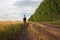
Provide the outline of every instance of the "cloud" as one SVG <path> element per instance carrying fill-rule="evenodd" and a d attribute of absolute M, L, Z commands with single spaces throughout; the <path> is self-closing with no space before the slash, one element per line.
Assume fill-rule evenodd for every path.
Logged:
<path fill-rule="evenodd" d="M 0 0 L 0 21 L 3 20 L 7 20 L 5 21 L 10 20 L 10 21 L 15 20 L 22 20 L 24 13 L 26 15 L 27 19 L 33 14 L 37 7 L 40 3 L 40 1 L 38 0 Z"/>
<path fill-rule="evenodd" d="M 15 5 L 20 6 L 18 7 L 25 6 L 37 6 L 38 4 L 38 2 L 36 1 L 17 1 Z"/>

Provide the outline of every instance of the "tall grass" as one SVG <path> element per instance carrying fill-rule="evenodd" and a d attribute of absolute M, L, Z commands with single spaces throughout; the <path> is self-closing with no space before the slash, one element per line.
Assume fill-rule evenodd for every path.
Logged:
<path fill-rule="evenodd" d="M 15 40 L 17 35 L 17 32 L 18 34 L 22 26 L 22 23 L 18 22 L 0 22 L 0 40 Z"/>

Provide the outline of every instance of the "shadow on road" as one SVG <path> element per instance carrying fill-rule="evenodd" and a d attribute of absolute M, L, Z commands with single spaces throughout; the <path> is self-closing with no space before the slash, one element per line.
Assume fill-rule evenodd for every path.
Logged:
<path fill-rule="evenodd" d="M 27 30 L 29 24 L 28 23 L 24 23 L 26 24 L 22 25 L 21 30 L 18 35 L 16 40 L 30 40 L 28 34 L 29 34 Z"/>

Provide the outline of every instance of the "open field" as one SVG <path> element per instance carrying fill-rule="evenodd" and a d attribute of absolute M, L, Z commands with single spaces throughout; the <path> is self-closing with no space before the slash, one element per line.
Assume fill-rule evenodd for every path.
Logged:
<path fill-rule="evenodd" d="M 0 40 L 15 40 L 16 37 L 18 32 L 20 31 L 22 24 L 21 22 L 16 22 L 6 21 L 8 22 L 5 21 L 1 21 L 0 24 Z"/>
<path fill-rule="evenodd" d="M 7 21 L 7 22 L 0 22 L 0 40 L 60 40 L 60 28 L 59 29 L 57 25 L 54 25 L 49 23 L 48 25 L 47 23 L 44 22 L 38 23 L 37 21 L 35 24 L 34 22 L 29 22 L 24 24 L 22 22 L 19 22 L 17 21 L 17 22 L 11 22 L 11 21 Z M 60 26 L 59 27 L 60 27 Z"/>

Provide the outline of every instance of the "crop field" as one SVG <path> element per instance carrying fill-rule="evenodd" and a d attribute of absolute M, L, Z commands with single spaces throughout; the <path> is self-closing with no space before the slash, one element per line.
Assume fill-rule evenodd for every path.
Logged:
<path fill-rule="evenodd" d="M 43 22 L 40 23 L 36 22 L 28 22 L 24 24 L 24 23 L 17 21 L 16 22 L 10 21 L 0 21 L 0 40 L 60 40 L 60 27 L 59 29 L 60 26 L 52 24 L 53 23 L 48 23 L 50 24 Z"/>
<path fill-rule="evenodd" d="M 0 24 L 0 40 L 15 40 L 16 37 L 18 32 L 20 31 L 22 23 L 21 22 L 17 22 L 5 21 L 1 21 Z"/>

